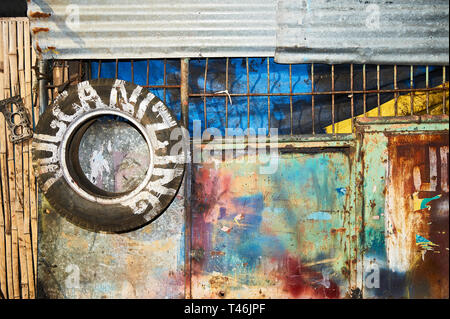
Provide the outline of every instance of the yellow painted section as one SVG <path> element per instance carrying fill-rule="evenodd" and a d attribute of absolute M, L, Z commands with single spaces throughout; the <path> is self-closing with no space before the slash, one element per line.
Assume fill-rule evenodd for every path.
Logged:
<path fill-rule="evenodd" d="M 429 92 L 429 113 L 432 115 L 437 115 L 442 114 L 443 98 L 443 92 Z M 426 102 L 427 96 L 426 92 L 415 92 L 413 95 L 413 106 L 414 114 L 419 115 L 426 114 Z M 411 114 L 411 94 L 399 96 L 397 100 L 398 110 L 398 116 L 406 116 Z M 380 116 L 388 117 L 391 116 L 395 116 L 395 99 L 393 99 L 381 105 L 380 106 Z M 351 118 L 335 123 L 335 133 L 351 133 Z M 365 113 L 365 117 L 378 117 L 378 106 Z M 445 91 L 446 106 L 446 114 L 448 114 L 449 102 L 449 90 Z M 333 133 L 331 124 L 325 128 L 328 134 Z M 442 85 L 435 87 L 438 88 L 442 88 Z M 356 117 L 363 117 L 364 115 L 360 115 Z M 446 82 L 446 87 L 448 87 L 448 82 Z"/>

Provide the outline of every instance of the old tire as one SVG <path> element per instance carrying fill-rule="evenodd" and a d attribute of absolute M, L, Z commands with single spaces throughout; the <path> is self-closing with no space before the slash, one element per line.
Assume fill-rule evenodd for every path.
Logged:
<path fill-rule="evenodd" d="M 51 106 L 42 115 L 37 126 L 32 146 L 34 168 L 40 188 L 49 202 L 55 210 L 71 222 L 85 229 L 104 232 L 124 232 L 138 228 L 152 221 L 164 211 L 174 198 L 180 186 L 183 176 L 186 157 L 186 133 L 178 124 L 175 117 L 162 101 L 144 88 L 121 80 L 100 79 L 82 82 L 59 95 Z M 138 187 L 126 193 L 117 194 L 105 192 L 97 188 L 80 174 L 79 164 L 76 159 L 80 138 L 94 119 L 103 115 L 112 115 L 124 117 L 135 126 L 145 139 L 151 155 L 150 164 L 144 179 Z"/>

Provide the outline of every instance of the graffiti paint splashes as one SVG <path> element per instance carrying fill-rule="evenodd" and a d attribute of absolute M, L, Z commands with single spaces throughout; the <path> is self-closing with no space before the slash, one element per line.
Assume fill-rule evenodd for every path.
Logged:
<path fill-rule="evenodd" d="M 421 236 L 416 234 L 416 244 L 421 248 L 427 250 L 434 250 L 434 248 L 440 246 L 438 245 L 437 245 L 432 242 L 424 237 Z"/>
<path fill-rule="evenodd" d="M 439 245 L 437 245 L 432 242 L 424 237 L 421 236 L 416 234 L 416 245 L 421 249 L 422 259 L 423 260 L 424 260 L 426 252 L 429 251 L 434 251 L 435 248 L 439 247 Z"/>
<path fill-rule="evenodd" d="M 413 207 L 414 211 L 418 211 L 424 209 L 430 210 L 431 208 L 431 206 L 429 204 L 431 201 L 439 199 L 441 196 L 440 194 L 430 198 L 424 198 L 420 199 L 417 191 L 413 195 Z"/>
<path fill-rule="evenodd" d="M 239 223 L 240 220 L 241 222 L 244 218 L 243 214 L 239 213 L 241 214 L 236 215 L 233 220 L 235 221 L 235 222 L 238 226 L 242 226 L 243 225 Z"/>
<path fill-rule="evenodd" d="M 325 271 L 320 273 L 313 270 L 300 264 L 300 262 L 295 258 L 288 256 L 286 260 L 285 269 L 286 272 L 283 278 L 284 284 L 283 288 L 294 298 L 309 298 L 332 299 L 339 298 L 340 292 L 338 285 L 329 278 L 330 273 Z"/>
<path fill-rule="evenodd" d="M 221 229 L 222 231 L 226 233 L 230 233 L 232 229 L 232 228 L 225 226 L 224 225 Z"/>
<path fill-rule="evenodd" d="M 92 156 L 90 160 L 90 166 L 91 172 L 89 177 L 92 183 L 93 183 L 100 187 L 102 186 L 102 175 L 105 170 L 108 174 L 110 170 L 108 162 L 107 161 L 103 156 L 103 145 L 100 150 L 94 150 Z"/>

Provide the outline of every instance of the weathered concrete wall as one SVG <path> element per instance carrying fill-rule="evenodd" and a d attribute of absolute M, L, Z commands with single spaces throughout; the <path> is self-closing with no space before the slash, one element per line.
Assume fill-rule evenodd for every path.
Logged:
<path fill-rule="evenodd" d="M 177 196 L 165 213 L 152 223 L 135 231 L 121 234 L 106 234 L 91 232 L 80 228 L 70 223 L 56 213 L 44 199 L 39 216 L 39 247 L 38 280 L 39 298 L 184 298 L 184 211 L 184 200 L 182 186 Z M 79 270 L 79 284 L 76 283 L 76 278 Z"/>

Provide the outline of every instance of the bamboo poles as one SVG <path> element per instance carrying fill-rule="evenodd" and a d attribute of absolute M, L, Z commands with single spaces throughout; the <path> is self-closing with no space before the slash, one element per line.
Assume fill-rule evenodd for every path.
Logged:
<path fill-rule="evenodd" d="M 17 230 L 18 234 L 20 278 L 21 287 L 20 288 L 22 297 L 27 298 L 29 297 L 28 281 L 28 274 L 26 256 L 26 249 L 24 231 L 24 213 L 25 209 L 24 194 L 23 154 L 23 143 L 14 144 L 14 157 L 16 173 L 16 186 L 15 211 L 17 222 Z M 13 47 L 15 54 L 11 54 L 9 58 L 12 58 L 11 66 L 14 65 L 17 70 L 17 76 L 12 83 L 13 85 L 13 95 L 21 95 L 22 99 L 24 97 L 22 93 L 25 85 L 24 74 L 23 47 L 23 21 L 16 21 L 16 42 L 12 36 L 10 42 L 10 47 Z M 14 105 L 12 110 L 17 111 L 15 105 Z"/>
<path fill-rule="evenodd" d="M 24 190 L 26 191 L 24 195 L 25 204 L 24 221 L 24 232 L 26 243 L 28 278 L 30 293 L 30 298 L 35 298 L 35 284 L 36 269 L 34 266 L 34 260 L 38 257 L 35 255 L 33 259 L 32 232 L 32 209 L 36 210 L 36 196 L 32 193 L 30 185 L 35 181 L 32 166 L 31 140 L 24 141 L 24 151 L 23 155 L 24 163 Z M 24 103 L 29 116 L 32 114 L 32 107 L 31 62 L 31 51 L 32 49 L 29 36 L 30 32 L 30 28 L 29 21 L 24 21 L 24 58 L 25 70 Z M 36 224 L 37 225 L 37 219 L 35 219 Z M 37 232 L 37 226 L 35 231 Z"/>
<path fill-rule="evenodd" d="M 37 210 L 38 204 L 37 200 L 38 196 L 37 189 L 37 183 L 32 167 L 32 163 L 31 159 L 29 163 L 30 167 L 30 193 L 31 215 L 32 246 L 34 259 L 35 283 L 37 282 L 37 267 L 38 245 L 38 215 Z M 30 70 L 31 76 L 32 80 L 31 97 L 32 103 L 27 107 L 32 108 L 32 110 L 29 115 L 32 117 L 33 127 L 34 128 L 39 119 L 39 99 L 36 99 L 36 104 L 33 104 L 33 93 L 35 90 L 37 96 L 38 89 L 38 85 L 36 76 L 35 72 L 31 72 L 31 68 Z M 36 52 L 30 45 L 31 57 L 31 61 L 32 65 L 37 66 L 37 59 Z M 30 155 L 30 160 L 31 158 L 31 152 Z"/>
<path fill-rule="evenodd" d="M 1 154 L 2 166 L 2 183 L 4 204 L 3 207 L 5 223 L 5 252 L 6 266 L 7 288 L 7 294 L 3 295 L 9 298 L 13 298 L 14 294 L 13 287 L 12 264 L 12 247 L 11 224 L 11 196 L 9 186 L 8 164 L 7 155 L 7 146 L 8 144 L 6 122 L 4 118 L 2 118 L 1 123 L 2 150 Z M 3 87 L 3 99 L 10 97 L 9 65 L 8 52 L 9 26 L 8 21 L 3 20 L 2 23 L 2 52 L 1 52 L 3 63 L 3 81 L 2 79 Z"/>
<path fill-rule="evenodd" d="M 8 295 L 7 286 L 7 266 L 6 249 L 7 245 L 6 240 L 6 230 L 8 226 L 7 221 L 9 198 L 7 187 L 7 181 L 3 178 L 7 176 L 6 171 L 6 149 L 5 147 L 6 143 L 4 139 L 5 135 L 5 120 L 0 118 L 0 176 L 2 205 L 2 209 L 0 215 L 0 289 L 1 297 L 5 299 Z M 0 40 L 0 100 L 4 99 L 4 87 L 3 78 L 5 70 L 4 70 L 3 41 L 3 23 L 0 22 L 0 34 L 2 37 Z"/>
<path fill-rule="evenodd" d="M 7 143 L 8 172 L 10 180 L 10 200 L 14 200 L 11 206 L 11 223 L 12 245 L 12 253 L 13 277 L 14 299 L 20 299 L 19 254 L 19 244 L 17 220 L 17 210 L 19 209 L 17 201 L 20 195 L 16 194 L 17 190 L 16 188 L 17 184 L 17 174 L 15 162 L 15 146 L 11 143 Z M 17 62 L 16 31 L 16 21 L 8 21 L 9 26 L 8 53 L 10 77 L 10 85 L 11 97 L 17 94 L 19 90 Z M 7 130 L 8 141 L 9 139 L 10 131 Z"/>
<path fill-rule="evenodd" d="M 14 145 L 9 140 L 10 132 L 3 115 L 0 115 L 0 144 L 1 202 L 2 208 L 0 214 L 0 288 L 1 296 L 5 298 L 35 298 L 36 284 L 37 244 L 37 202 L 36 183 L 32 168 L 31 147 L 31 139 Z M 0 100 L 17 95 L 21 96 L 29 116 L 33 116 L 32 72 L 33 56 L 33 51 L 31 46 L 29 20 L 22 18 L 13 18 L 9 19 L 0 19 Z M 17 106 L 13 105 L 11 111 L 15 111 Z"/>

